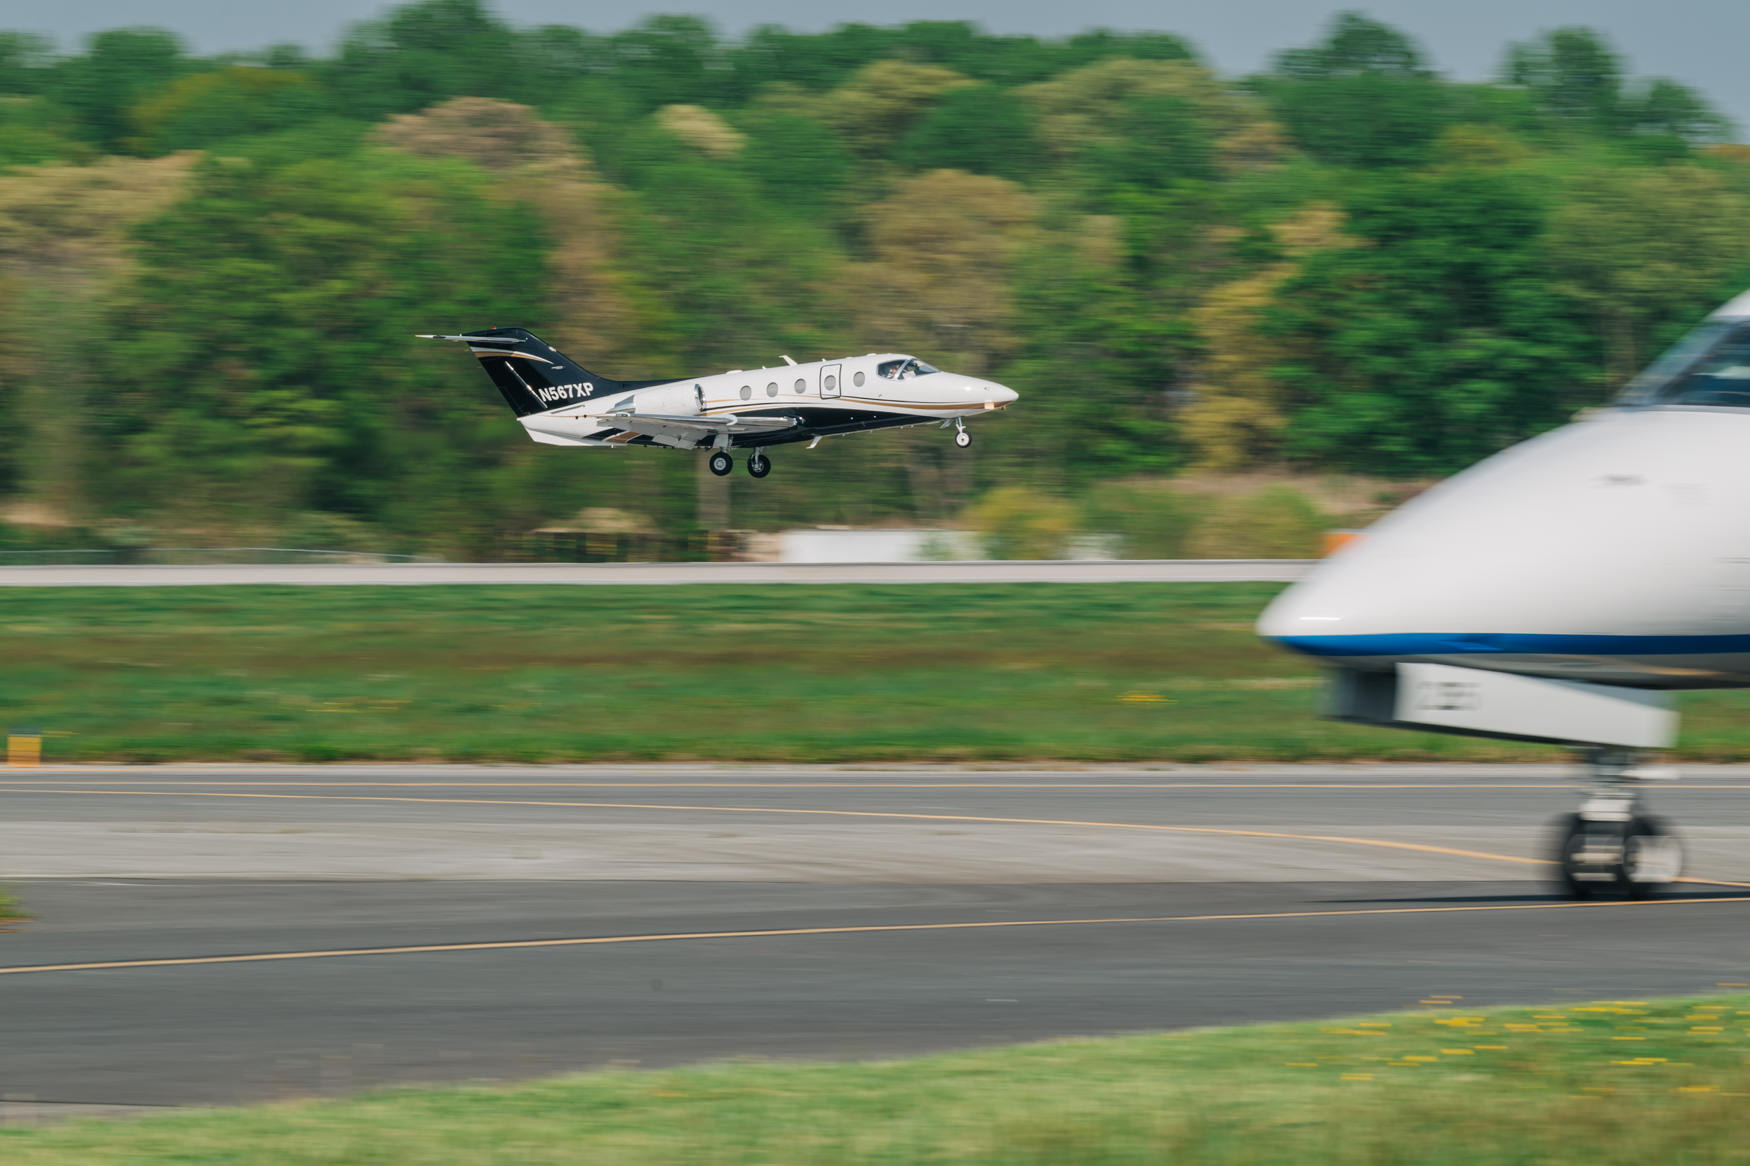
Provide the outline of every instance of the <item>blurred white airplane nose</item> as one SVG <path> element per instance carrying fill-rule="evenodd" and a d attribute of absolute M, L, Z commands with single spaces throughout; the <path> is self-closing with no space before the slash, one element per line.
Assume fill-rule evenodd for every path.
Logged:
<path fill-rule="evenodd" d="M 1327 561 L 1316 566 L 1310 576 L 1279 594 L 1260 615 L 1255 628 L 1260 636 L 1314 654 L 1333 637 L 1401 630 L 1406 613 L 1398 578 L 1374 576 L 1369 571 L 1348 569 L 1348 564 Z"/>
<path fill-rule="evenodd" d="M 986 395 L 986 400 L 994 407 L 1004 406 L 1018 400 L 1018 394 L 1013 390 L 994 382 L 984 381 L 983 385 Z"/>

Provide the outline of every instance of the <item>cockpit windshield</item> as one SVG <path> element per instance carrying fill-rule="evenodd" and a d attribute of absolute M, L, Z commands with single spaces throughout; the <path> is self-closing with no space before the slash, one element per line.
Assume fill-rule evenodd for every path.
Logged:
<path fill-rule="evenodd" d="M 888 379 L 910 379 L 914 377 L 937 373 L 938 369 L 914 357 L 907 357 L 881 362 L 877 367 L 878 376 Z"/>
<path fill-rule="evenodd" d="M 1739 320 L 1716 320 L 1707 322 L 1692 331 L 1628 384 L 1620 400 L 1626 406 L 1686 405 L 1750 408 L 1750 322 Z"/>

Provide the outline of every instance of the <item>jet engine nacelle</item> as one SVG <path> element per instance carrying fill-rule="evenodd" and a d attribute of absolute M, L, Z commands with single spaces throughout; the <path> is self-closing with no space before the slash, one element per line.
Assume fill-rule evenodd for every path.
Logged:
<path fill-rule="evenodd" d="M 634 412 L 670 416 L 696 416 L 702 413 L 704 404 L 702 387 L 696 384 L 683 383 L 663 385 L 642 390 L 637 394 L 634 404 Z"/>

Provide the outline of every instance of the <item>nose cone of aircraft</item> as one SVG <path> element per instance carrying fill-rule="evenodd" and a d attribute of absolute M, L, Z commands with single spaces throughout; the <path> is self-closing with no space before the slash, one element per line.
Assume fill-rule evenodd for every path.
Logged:
<path fill-rule="evenodd" d="M 981 381 L 980 386 L 983 391 L 985 399 L 992 407 L 1003 407 L 1018 400 L 1018 394 L 1013 390 L 1005 386 L 989 381 Z"/>
<path fill-rule="evenodd" d="M 1567 650 L 1598 641 L 1738 632 L 1750 613 L 1750 558 L 1729 558 L 1744 543 L 1743 521 L 1731 501 L 1750 491 L 1750 469 L 1740 453 L 1750 434 L 1750 413 L 1619 411 L 1561 429 L 1503 452 L 1437 487 L 1389 516 L 1277 597 L 1257 621 L 1259 635 L 1306 654 L 1330 658 L 1485 658 L 1493 654 Z"/>
<path fill-rule="evenodd" d="M 1374 575 L 1364 563 L 1359 568 L 1339 560 L 1319 564 L 1309 576 L 1278 595 L 1259 616 L 1255 630 L 1262 637 L 1310 654 L 1322 655 L 1344 637 L 1402 630 L 1404 604 L 1399 589 L 1402 579 L 1395 574 Z"/>

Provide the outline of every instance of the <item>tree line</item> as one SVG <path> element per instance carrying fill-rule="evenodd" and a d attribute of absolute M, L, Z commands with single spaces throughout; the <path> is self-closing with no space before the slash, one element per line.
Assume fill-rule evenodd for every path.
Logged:
<path fill-rule="evenodd" d="M 1019 485 L 1079 498 L 1112 481 L 1277 467 L 1418 479 L 1446 473 L 1597 403 L 1718 301 L 1750 284 L 1750 153 L 1700 94 L 1670 80 L 1637 78 L 1603 37 L 1573 27 L 1505 48 L 1495 81 L 1450 81 L 1400 31 L 1353 12 L 1255 77 L 1221 78 L 1179 36 L 1096 32 L 1060 39 L 992 35 L 961 21 L 723 37 L 697 18 L 662 15 L 616 34 L 509 25 L 478 0 L 421 0 L 354 28 L 327 57 L 293 45 L 204 59 L 159 29 L 113 29 L 69 54 L 26 34 L 0 32 L 0 312 L 0 427 L 0 500 L 124 539 L 162 532 L 466 553 L 589 507 L 619 507 L 675 531 L 698 524 L 701 489 L 732 490 L 735 525 L 952 518 L 990 488 Z M 932 430 L 886 434 L 785 455 L 768 481 L 705 483 L 685 455 L 553 450 L 528 444 L 471 362 L 409 334 L 525 323 L 592 369 L 620 378 L 653 377 L 889 348 L 1014 385 L 1023 399 L 965 454 Z"/>

